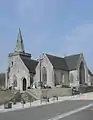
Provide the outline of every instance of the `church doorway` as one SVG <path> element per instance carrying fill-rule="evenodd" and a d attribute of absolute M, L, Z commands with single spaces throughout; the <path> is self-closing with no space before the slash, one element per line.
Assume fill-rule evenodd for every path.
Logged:
<path fill-rule="evenodd" d="M 45 67 L 43 67 L 42 70 L 42 79 L 43 85 L 47 84 L 47 71 Z"/>
<path fill-rule="evenodd" d="M 81 62 L 79 70 L 79 84 L 84 84 L 85 82 L 85 73 L 84 64 L 85 63 Z"/>
<path fill-rule="evenodd" d="M 27 90 L 26 89 L 26 79 L 24 77 L 23 82 L 23 91 Z"/>

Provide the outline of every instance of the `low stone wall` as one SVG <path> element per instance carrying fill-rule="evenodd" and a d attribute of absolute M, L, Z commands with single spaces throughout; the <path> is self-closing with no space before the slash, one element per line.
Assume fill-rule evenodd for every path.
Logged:
<path fill-rule="evenodd" d="M 44 97 L 46 98 L 46 97 L 50 98 L 56 96 L 61 96 L 59 97 L 68 96 L 72 95 L 72 89 L 70 88 L 54 88 L 50 89 L 33 89 L 27 90 L 33 95 L 32 93 L 34 93 L 35 96 L 36 94 L 37 99 L 41 99 L 39 98 Z"/>
<path fill-rule="evenodd" d="M 68 96 L 72 95 L 72 89 L 70 88 L 54 88 L 50 89 L 43 89 L 42 92 L 42 96 L 46 97 L 46 95 L 49 99 L 50 98 L 54 96 L 58 96 L 63 97 L 64 96 Z"/>
<path fill-rule="evenodd" d="M 36 99 L 40 99 L 42 92 L 42 90 L 40 89 L 30 89 L 26 91 L 29 93 L 27 94 L 31 95 Z"/>

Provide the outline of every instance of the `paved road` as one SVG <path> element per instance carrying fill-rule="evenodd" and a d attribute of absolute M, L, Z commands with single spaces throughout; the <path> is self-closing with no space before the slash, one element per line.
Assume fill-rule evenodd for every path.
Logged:
<path fill-rule="evenodd" d="M 9 120 L 7 119 L 12 120 L 49 120 L 47 119 L 52 118 L 61 114 L 66 113 L 68 112 L 79 108 L 90 104 L 93 103 L 93 101 L 88 101 L 90 100 L 86 101 L 83 100 L 79 101 L 81 100 L 77 101 L 79 100 L 75 101 L 77 100 L 73 101 L 64 101 L 59 103 L 55 103 L 48 105 L 40 106 L 32 108 L 30 108 L 23 110 L 9 112 L 3 113 L 0 114 L 0 120 Z M 66 117 L 61 120 L 78 120 L 75 117 L 75 115 L 71 115 L 71 116 Z M 76 113 L 76 115 L 78 115 L 82 116 L 82 112 L 84 114 L 86 114 L 87 111 L 83 111 L 79 113 Z M 87 120 L 89 119 L 85 119 L 83 120 Z M 78 119 L 80 120 L 79 117 Z"/>
<path fill-rule="evenodd" d="M 91 107 L 89 108 L 84 110 L 72 115 L 70 115 L 61 119 L 58 120 L 92 120 L 93 118 L 93 107 Z"/>

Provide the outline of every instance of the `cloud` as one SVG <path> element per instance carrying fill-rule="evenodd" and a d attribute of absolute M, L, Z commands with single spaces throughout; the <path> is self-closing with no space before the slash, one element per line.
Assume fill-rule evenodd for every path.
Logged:
<path fill-rule="evenodd" d="M 72 33 L 68 36 L 66 36 L 66 39 L 68 47 L 68 53 L 71 52 L 69 53 L 78 52 L 82 52 L 87 53 L 92 52 L 92 44 L 90 43 L 93 43 L 92 41 L 93 37 L 93 32 L 92 34 L 93 28 L 93 24 L 86 24 L 76 27 L 73 31 L 72 29 Z"/>
<path fill-rule="evenodd" d="M 91 69 L 93 68 L 93 60 L 92 62 L 93 56 L 92 57 L 93 53 L 93 24 L 83 24 L 85 25 L 78 26 L 74 29 L 71 31 L 73 32 L 69 33 L 71 34 L 65 37 L 66 42 L 66 46 L 64 47 L 66 47 L 65 52 L 68 54 L 66 55 L 70 54 L 74 54 L 83 52 L 85 57 L 85 61 L 86 60 L 88 64 Z"/>

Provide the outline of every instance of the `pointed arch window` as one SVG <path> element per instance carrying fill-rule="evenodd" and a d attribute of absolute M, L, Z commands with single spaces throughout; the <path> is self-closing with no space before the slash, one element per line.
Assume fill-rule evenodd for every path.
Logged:
<path fill-rule="evenodd" d="M 80 65 L 79 72 L 79 82 L 80 84 L 84 84 L 85 82 L 85 70 L 83 60 Z"/>
<path fill-rule="evenodd" d="M 43 67 L 42 70 L 42 80 L 43 84 L 47 84 L 47 71 L 45 67 Z"/>

